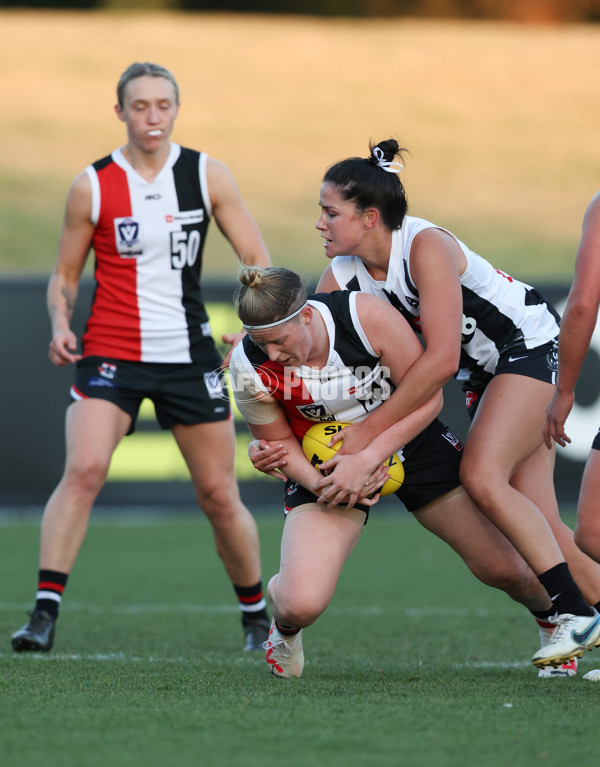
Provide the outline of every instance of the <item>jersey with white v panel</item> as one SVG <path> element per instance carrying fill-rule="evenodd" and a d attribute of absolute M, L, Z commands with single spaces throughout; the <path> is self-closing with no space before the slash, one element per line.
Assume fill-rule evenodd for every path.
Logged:
<path fill-rule="evenodd" d="M 246 395 L 265 393 L 274 398 L 282 407 L 296 437 L 300 440 L 313 422 L 326 421 L 355 422 L 362 420 L 391 395 L 394 387 L 363 331 L 356 309 L 356 293 L 336 291 L 310 296 L 308 303 L 323 318 L 329 337 L 329 353 L 326 366 L 319 369 L 309 367 L 289 368 L 271 360 L 247 335 L 233 351 L 230 366 L 230 376 L 237 403 L 246 420 L 251 423 L 268 423 L 275 419 L 268 408 L 254 406 Z"/>
<path fill-rule="evenodd" d="M 471 250 L 449 231 L 423 219 L 406 216 L 401 228 L 392 232 L 392 243 L 386 281 L 372 279 L 360 258 L 352 256 L 336 256 L 332 262 L 333 275 L 340 287 L 350 290 L 357 290 L 385 298 L 402 313 L 417 333 L 421 332 L 419 294 L 410 274 L 409 257 L 414 237 L 426 228 L 437 228 L 452 236 L 459 246 L 467 259 L 467 267 L 460 279 L 463 299 L 462 350 L 459 368 L 456 378 L 464 382 L 466 388 L 481 388 L 492 378 L 496 371 L 500 355 L 508 354 L 516 356 L 553 342 L 559 333 L 559 315 L 539 291 L 493 267 L 489 262 Z"/>
<path fill-rule="evenodd" d="M 91 311 L 83 338 L 83 356 L 94 355 L 124 360 L 160 363 L 186 363 L 200 361 L 207 346 L 213 344 L 200 284 L 203 246 L 212 212 L 206 178 L 207 155 L 171 143 L 168 160 L 154 181 L 146 182 L 128 162 L 120 149 L 86 168 L 92 191 L 92 222 L 95 227 L 93 241 L 96 285 Z"/>
<path fill-rule="evenodd" d="M 296 438 L 300 440 L 313 423 L 323 421 L 360 422 L 391 395 L 395 388 L 364 333 L 356 309 L 357 292 L 335 291 L 311 296 L 308 304 L 322 316 L 329 336 L 329 354 L 326 366 L 318 370 L 307 366 L 287 368 L 272 360 L 247 336 L 233 350 L 229 369 L 231 384 L 239 410 L 249 424 L 270 424 L 278 418 L 282 408 Z M 458 438 L 437 418 L 419 434 L 395 453 L 405 466 L 405 480 L 396 495 L 410 512 L 419 509 L 460 485 L 459 466 L 463 446 Z M 287 480 L 285 509 L 316 501 L 316 496 L 296 483 Z M 271 399 L 261 401 L 254 398 L 261 393 L 269 395 Z M 358 507 L 367 512 L 367 507 Z"/>

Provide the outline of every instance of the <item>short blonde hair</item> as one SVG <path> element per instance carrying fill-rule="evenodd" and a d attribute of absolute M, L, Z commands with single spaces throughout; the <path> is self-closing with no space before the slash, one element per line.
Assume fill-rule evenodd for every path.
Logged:
<path fill-rule="evenodd" d="M 147 62 L 141 63 L 137 62 L 132 64 L 124 71 L 119 80 L 117 87 L 117 98 L 119 106 L 123 109 L 125 89 L 129 82 L 142 76 L 159 77 L 165 78 L 173 85 L 175 92 L 176 104 L 179 104 L 179 88 L 174 76 L 168 69 L 157 64 Z"/>

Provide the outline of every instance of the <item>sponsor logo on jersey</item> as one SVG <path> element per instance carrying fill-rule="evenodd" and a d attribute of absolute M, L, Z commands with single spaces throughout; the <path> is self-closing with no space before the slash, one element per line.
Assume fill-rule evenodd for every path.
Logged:
<path fill-rule="evenodd" d="M 124 218 L 114 218 L 116 249 L 121 256 L 127 258 L 136 257 L 142 254 L 142 233 L 141 220 L 137 218 L 128 217 Z"/>
<path fill-rule="evenodd" d="M 162 195 L 158 193 L 154 193 L 156 194 L 150 194 L 146 195 L 144 199 L 147 201 L 157 201 L 161 199 L 162 199 Z"/>
<path fill-rule="evenodd" d="M 198 224 L 204 221 L 204 209 L 195 209 L 197 210 L 182 211 L 172 214 L 168 214 L 164 217 L 167 223 L 194 224 Z"/>

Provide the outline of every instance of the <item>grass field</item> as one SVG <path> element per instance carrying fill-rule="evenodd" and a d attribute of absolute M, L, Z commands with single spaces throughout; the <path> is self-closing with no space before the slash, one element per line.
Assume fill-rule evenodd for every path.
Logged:
<path fill-rule="evenodd" d="M 38 519 L 5 517 L 0 529 L 0 570 L 5 587 L 0 609 L 0 722 L 0 761 L 4 767 L 120 767 L 205 766 L 258 767 L 325 765 L 329 767 L 503 767 L 562 766 L 568 762 L 584 767 L 597 763 L 598 686 L 580 678 L 539 680 L 528 659 L 537 648 L 537 633 L 529 615 L 503 595 L 479 584 L 450 550 L 403 513 L 372 518 L 344 572 L 331 607 L 305 634 L 306 667 L 301 680 L 277 680 L 269 674 L 262 655 L 241 653 L 241 629 L 230 586 L 216 559 L 207 522 L 190 516 L 125 516 L 99 511 L 66 591 L 54 651 L 46 655 L 16 655 L 10 651 L 9 636 L 24 620 L 35 587 Z M 259 516 L 265 578 L 277 570 L 281 521 L 278 515 Z M 600 654 L 586 654 L 582 672 L 600 664 Z"/>
<path fill-rule="evenodd" d="M 3 44 L 0 50 L 0 94 L 6 107 L 0 125 L 0 273 L 49 272 L 53 265 L 65 198 L 71 179 L 86 165 L 124 142 L 123 126 L 112 113 L 116 80 L 132 60 L 156 60 L 173 69 L 181 84 L 183 105 L 173 138 L 223 159 L 231 168 L 262 229 L 275 261 L 315 275 L 325 263 L 316 230 L 319 182 L 327 165 L 348 155 L 364 155 L 369 140 L 395 136 L 412 151 L 403 174 L 413 212 L 449 228 L 501 268 L 524 278 L 570 278 L 583 212 L 600 178 L 600 78 L 594 76 L 600 56 L 600 26 L 522 26 L 505 23 L 424 21 L 415 19 L 357 20 L 253 16 L 227 14 L 54 13 L 0 9 Z M 221 273 L 234 267 L 234 259 L 219 235 L 210 233 L 206 270 Z"/>

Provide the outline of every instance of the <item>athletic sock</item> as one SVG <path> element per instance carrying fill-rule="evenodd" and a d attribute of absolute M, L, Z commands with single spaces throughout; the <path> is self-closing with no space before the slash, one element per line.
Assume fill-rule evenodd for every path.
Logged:
<path fill-rule="evenodd" d="M 538 576 L 538 578 L 550 596 L 555 611 L 560 614 L 569 614 L 583 616 L 594 616 L 594 609 L 588 605 L 583 598 L 579 588 L 571 576 L 567 563 L 562 562 Z"/>
<path fill-rule="evenodd" d="M 552 608 L 548 609 L 550 610 L 540 611 L 529 610 L 534 617 L 538 623 L 544 623 L 549 621 L 557 612 Z"/>
<path fill-rule="evenodd" d="M 283 625 L 275 620 L 275 625 L 280 634 L 284 636 L 293 636 L 299 633 L 301 629 L 289 626 Z"/>
<path fill-rule="evenodd" d="M 259 620 L 270 621 L 266 608 L 266 602 L 263 591 L 261 579 L 256 585 L 249 587 L 234 586 L 242 614 L 242 621 L 244 625 Z"/>
<path fill-rule="evenodd" d="M 36 599 L 35 609 L 39 611 L 46 611 L 52 618 L 57 619 L 62 596 L 68 579 L 68 574 L 50 570 L 44 570 L 40 569 L 38 576 L 38 589 Z"/>
<path fill-rule="evenodd" d="M 599 614 L 600 612 L 600 601 L 593 605 L 593 606 Z"/>

